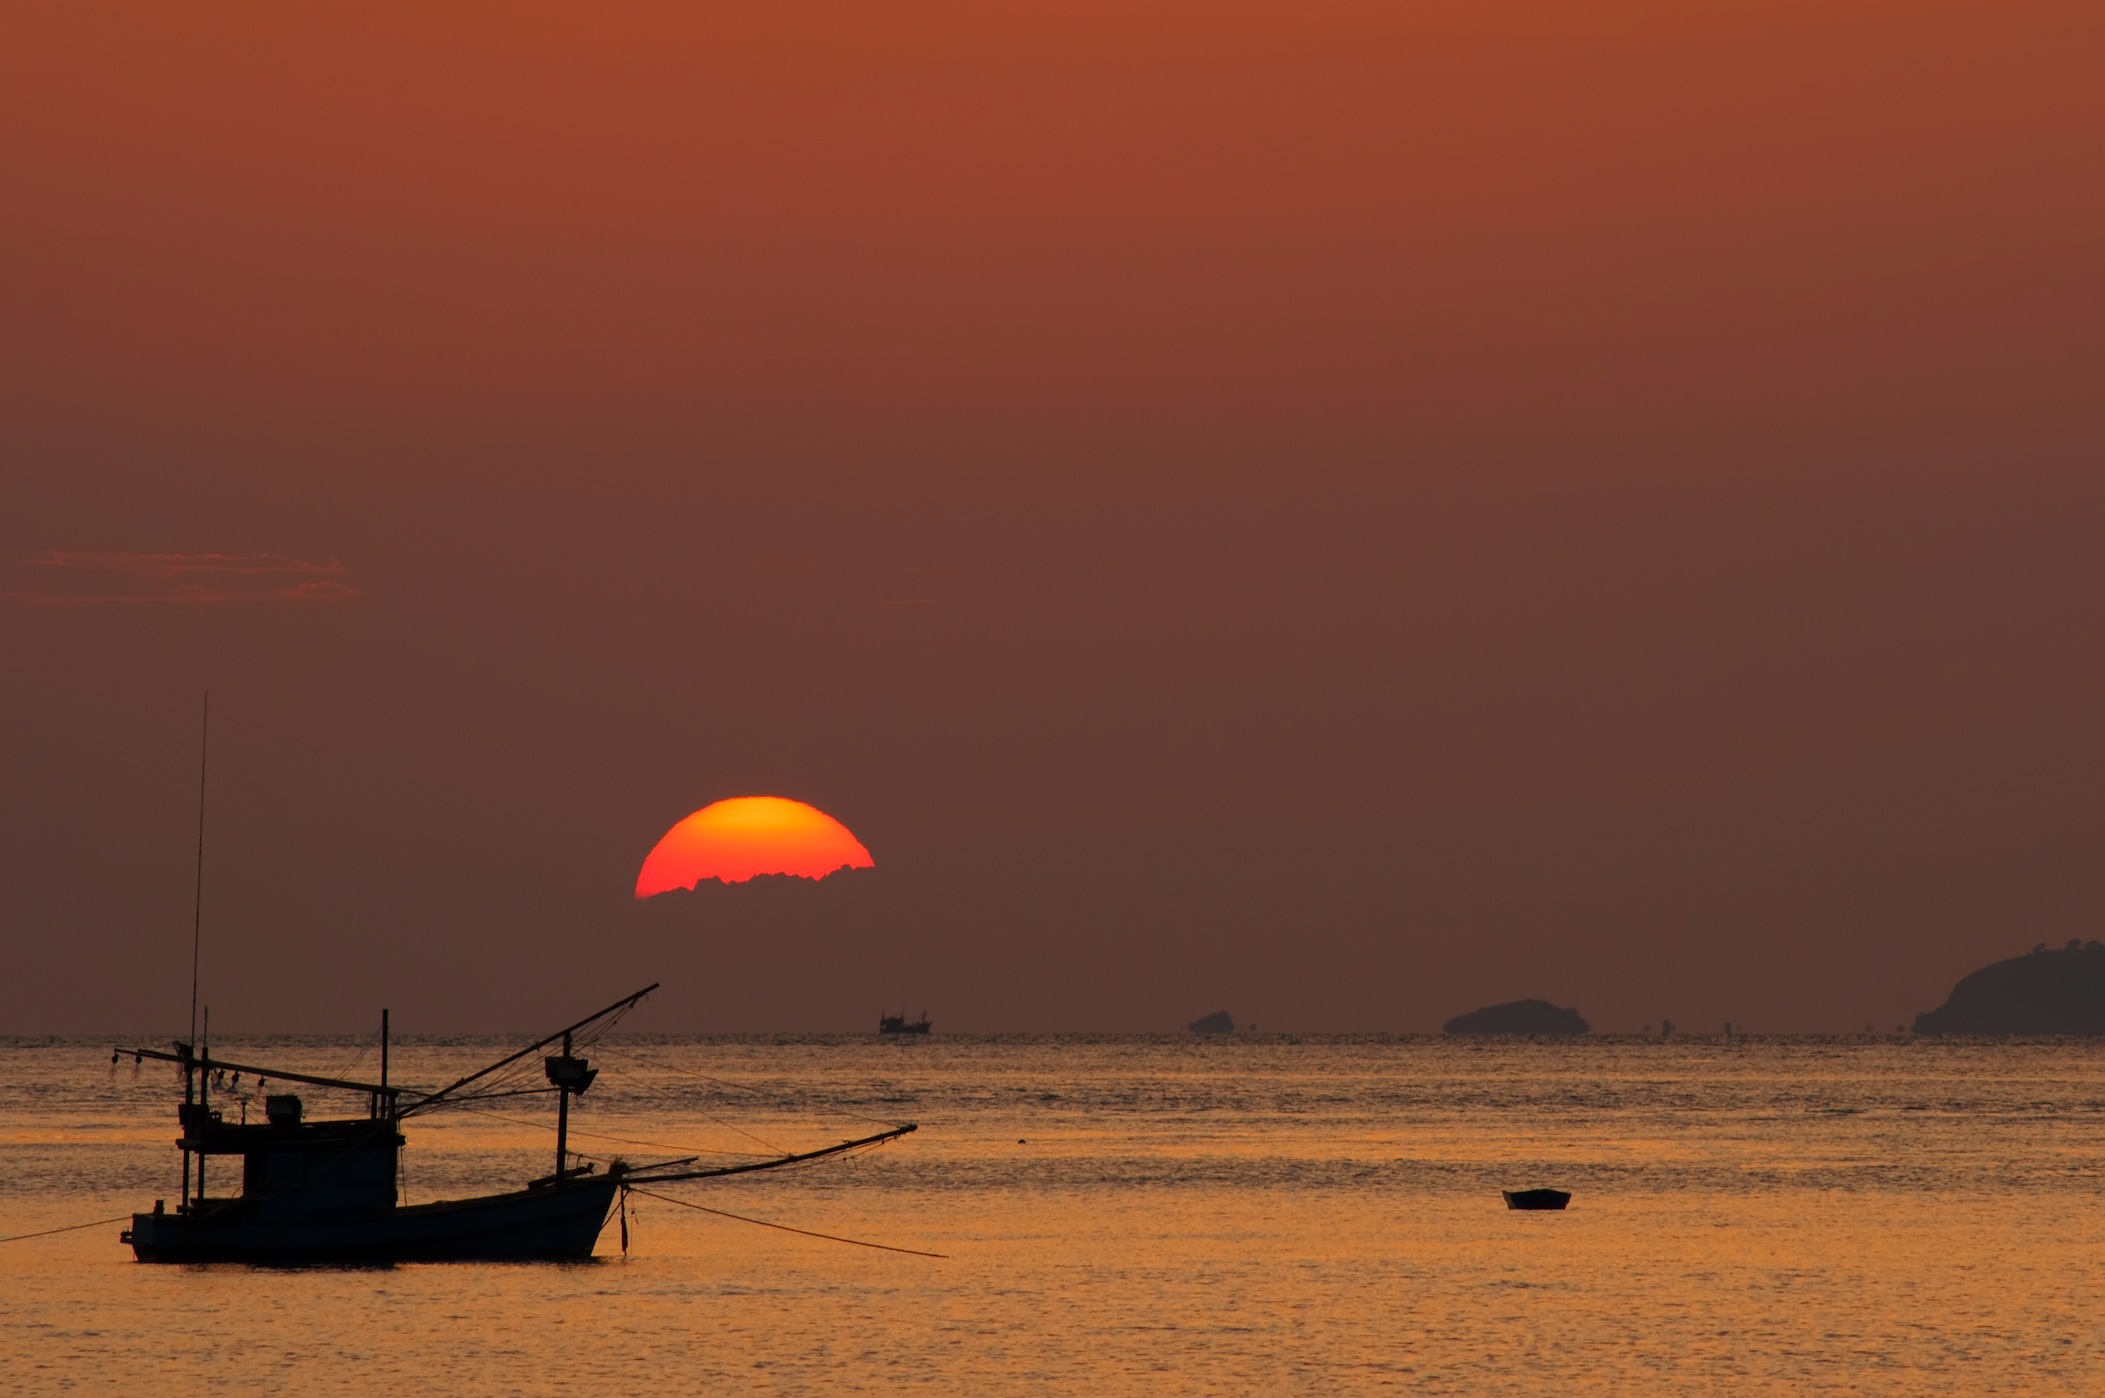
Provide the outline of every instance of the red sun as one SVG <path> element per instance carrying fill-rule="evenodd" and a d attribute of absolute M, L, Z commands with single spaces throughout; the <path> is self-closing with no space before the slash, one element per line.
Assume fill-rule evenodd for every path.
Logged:
<path fill-rule="evenodd" d="M 780 797 L 754 796 L 720 800 L 682 819 L 660 839 L 645 860 L 635 885 L 635 898 L 642 899 L 714 878 L 727 883 L 742 882 L 761 874 L 787 874 L 819 880 L 844 868 L 875 867 L 869 852 L 843 824 L 809 804 Z"/>

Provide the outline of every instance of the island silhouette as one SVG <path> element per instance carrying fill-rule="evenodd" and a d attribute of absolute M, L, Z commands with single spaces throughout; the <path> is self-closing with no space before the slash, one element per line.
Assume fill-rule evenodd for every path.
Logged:
<path fill-rule="evenodd" d="M 1943 1005 L 1915 1017 L 1914 1032 L 1924 1035 L 2105 1035 L 2105 943 L 2071 938 L 2061 950 L 2049 950 L 2043 942 L 2029 954 L 1992 963 L 1961 978 Z"/>
<path fill-rule="evenodd" d="M 1224 1009 L 1202 1017 L 1190 1023 L 1187 1027 L 1189 1032 L 1200 1034 L 1231 1034 L 1235 1032 L 1236 1026 L 1229 1012 Z"/>
<path fill-rule="evenodd" d="M 1443 1032 L 1452 1035 L 1496 1035 L 1573 1036 L 1587 1034 L 1591 1027 L 1576 1009 L 1558 1007 L 1542 999 L 1523 999 L 1485 1007 L 1450 1019 L 1443 1025 Z"/>

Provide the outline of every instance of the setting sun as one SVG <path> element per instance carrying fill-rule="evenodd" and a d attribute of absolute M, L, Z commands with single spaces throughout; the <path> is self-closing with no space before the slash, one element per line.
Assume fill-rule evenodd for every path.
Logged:
<path fill-rule="evenodd" d="M 714 878 L 727 883 L 741 882 L 762 874 L 784 874 L 820 879 L 844 868 L 875 867 L 869 852 L 843 824 L 809 804 L 781 797 L 755 796 L 721 800 L 691 814 L 671 828 L 654 846 L 640 870 L 634 896 L 642 899 Z"/>

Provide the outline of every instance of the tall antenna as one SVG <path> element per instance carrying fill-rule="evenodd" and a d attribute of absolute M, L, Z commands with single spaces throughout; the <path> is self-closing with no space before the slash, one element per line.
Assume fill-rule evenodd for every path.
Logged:
<path fill-rule="evenodd" d="M 204 695 L 203 719 L 201 733 L 197 848 L 193 911 L 193 958 L 190 1012 L 190 1043 L 197 1043 L 198 1011 L 199 959 L 201 943 L 201 908 L 205 829 L 205 809 L 206 777 L 209 737 L 209 690 Z"/>

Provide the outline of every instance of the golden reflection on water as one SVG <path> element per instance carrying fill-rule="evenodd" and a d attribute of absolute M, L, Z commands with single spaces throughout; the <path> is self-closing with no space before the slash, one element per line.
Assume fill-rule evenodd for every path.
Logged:
<path fill-rule="evenodd" d="M 1787 1042 L 1461 1045 L 1439 1041 L 937 1040 L 910 1046 L 861 1041 L 609 1041 L 595 1055 L 628 1075 L 604 1075 L 576 1117 L 584 1150 L 652 1156 L 609 1135 L 728 1153 L 805 1148 L 869 1131 L 869 1119 L 919 1119 L 923 1131 L 879 1152 L 825 1168 L 679 1188 L 698 1202 L 804 1228 L 950 1254 L 939 1262 L 801 1238 L 637 1199 L 626 1261 L 610 1224 L 596 1264 L 283 1271 L 139 1266 L 106 1227 L 0 1248 L 0 1378 L 9 1392 L 570 1392 L 590 1383 L 659 1391 L 1218 1392 L 1945 1393 L 2105 1391 L 2105 1351 L 2093 1319 L 2103 1272 L 2101 1050 L 2090 1046 Z M 173 1117 L 165 1078 L 108 1072 L 89 1044 L 12 1048 L 0 1133 L 17 1168 L 0 1190 L 0 1231 L 10 1233 L 120 1213 L 174 1192 Z M 442 1116 L 412 1123 L 406 1178 L 415 1201 L 504 1188 L 551 1165 L 547 1111 L 525 1098 L 498 1117 Z M 441 1081 L 485 1045 L 411 1045 L 397 1056 L 405 1081 Z M 1566 1214 L 1510 1214 L 1496 1191 L 1540 1183 L 1576 1191 Z M 245 1045 L 327 1071 L 356 1044 Z"/>

